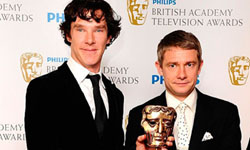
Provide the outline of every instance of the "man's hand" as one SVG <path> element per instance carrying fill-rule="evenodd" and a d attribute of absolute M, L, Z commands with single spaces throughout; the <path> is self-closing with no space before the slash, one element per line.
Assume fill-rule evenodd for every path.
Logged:
<path fill-rule="evenodd" d="M 146 150 L 145 139 L 146 141 L 146 134 L 139 136 L 138 137 L 136 143 L 136 150 Z M 173 136 L 169 136 L 166 143 L 167 147 L 169 147 L 173 146 L 174 137 Z M 168 149 L 163 147 L 162 150 L 166 150 Z"/>
<path fill-rule="evenodd" d="M 143 135 L 139 136 L 138 137 L 136 143 L 136 150 L 146 150 L 146 146 L 144 142 L 146 139 L 146 134 Z"/>

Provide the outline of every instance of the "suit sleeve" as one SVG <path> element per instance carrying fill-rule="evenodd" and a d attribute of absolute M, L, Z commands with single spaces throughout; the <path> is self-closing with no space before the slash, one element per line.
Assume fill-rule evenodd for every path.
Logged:
<path fill-rule="evenodd" d="M 218 149 L 224 149 L 237 150 L 241 150 L 241 135 L 240 124 L 240 120 L 237 107 L 234 105 L 233 105 L 225 118 L 226 119 L 225 121 L 223 133 L 223 137 L 221 137 L 221 144 L 220 142 L 221 147 Z"/>
<path fill-rule="evenodd" d="M 49 131 L 49 127 L 50 123 L 47 119 L 49 113 L 47 108 L 42 106 L 46 104 L 44 104 L 46 99 L 48 99 L 49 95 L 46 91 L 40 82 L 39 83 L 35 80 L 31 81 L 27 89 L 26 98 L 25 119 L 25 126 L 26 138 L 27 146 L 28 150 L 40 150 L 45 149 L 50 150 L 51 147 L 49 143 L 52 141 L 51 139 L 53 136 L 49 134 L 51 131 Z"/>
<path fill-rule="evenodd" d="M 139 136 L 144 134 L 144 131 L 140 124 L 141 123 L 142 115 L 141 111 L 134 109 L 130 111 L 129 116 L 127 128 L 126 135 L 125 149 L 128 150 L 135 150 L 136 148 L 136 141 L 138 137 Z"/>

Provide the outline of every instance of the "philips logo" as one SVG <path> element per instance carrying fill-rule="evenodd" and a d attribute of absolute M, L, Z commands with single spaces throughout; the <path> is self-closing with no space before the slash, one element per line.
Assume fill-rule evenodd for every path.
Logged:
<path fill-rule="evenodd" d="M 154 4 L 161 5 L 176 5 L 176 0 L 153 0 L 153 4 L 156 5 Z"/>
<path fill-rule="evenodd" d="M 154 84 L 160 82 L 160 84 L 163 84 L 164 80 L 163 76 L 156 75 L 152 75 L 152 84 Z"/>
<path fill-rule="evenodd" d="M 163 84 L 164 82 L 164 77 L 159 75 L 152 75 L 152 84 L 158 83 Z M 199 76 L 197 78 L 196 85 L 198 85 L 200 83 Z"/>
<path fill-rule="evenodd" d="M 53 13 L 49 12 L 47 15 L 47 21 L 49 22 L 56 21 L 57 23 L 60 22 L 64 22 L 65 19 L 64 14 L 65 13 Z"/>
<path fill-rule="evenodd" d="M 68 60 L 68 58 L 66 57 L 47 57 L 47 62 L 64 62 Z"/>
<path fill-rule="evenodd" d="M 197 78 L 196 84 L 197 86 L 200 82 L 199 77 L 199 74 Z"/>

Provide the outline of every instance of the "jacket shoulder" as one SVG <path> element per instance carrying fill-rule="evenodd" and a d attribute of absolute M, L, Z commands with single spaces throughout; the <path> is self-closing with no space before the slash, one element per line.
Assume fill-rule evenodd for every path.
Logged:
<path fill-rule="evenodd" d="M 40 86 L 40 88 L 42 87 L 46 87 L 55 86 L 61 83 L 64 83 L 60 81 L 67 79 L 66 78 L 70 77 L 70 75 L 66 75 L 70 73 L 71 73 L 67 67 L 66 63 L 64 63 L 64 64 L 58 67 L 58 69 L 48 73 L 40 76 L 30 81 L 29 86 L 28 84 L 28 88 L 30 87 L 37 86 L 35 87 Z"/>
<path fill-rule="evenodd" d="M 205 103 L 203 104 L 208 106 L 206 107 L 208 107 L 212 108 L 221 112 L 226 112 L 234 110 L 237 110 L 237 106 L 231 102 L 230 102 L 226 100 L 215 97 L 201 93 L 202 92 L 198 92 L 198 100 Z"/>
<path fill-rule="evenodd" d="M 111 89 L 111 90 L 115 90 L 115 92 L 116 92 L 123 96 L 122 92 L 117 88 L 115 84 L 110 81 L 103 73 L 102 75 L 102 79 L 104 83 L 105 86 L 109 86 L 107 87 Z"/>

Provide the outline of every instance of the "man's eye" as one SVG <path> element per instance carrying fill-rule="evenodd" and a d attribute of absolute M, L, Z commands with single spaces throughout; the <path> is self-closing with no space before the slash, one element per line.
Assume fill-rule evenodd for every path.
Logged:
<path fill-rule="evenodd" d="M 177 65 L 173 64 L 168 65 L 172 68 L 173 68 Z"/>
<path fill-rule="evenodd" d="M 96 32 L 103 32 L 103 29 L 97 29 Z"/>
<path fill-rule="evenodd" d="M 188 63 L 188 64 L 186 65 L 190 67 L 194 65 L 192 63 Z"/>
<path fill-rule="evenodd" d="M 83 29 L 77 29 L 78 32 L 83 32 Z"/>

